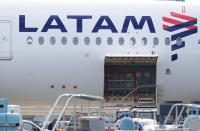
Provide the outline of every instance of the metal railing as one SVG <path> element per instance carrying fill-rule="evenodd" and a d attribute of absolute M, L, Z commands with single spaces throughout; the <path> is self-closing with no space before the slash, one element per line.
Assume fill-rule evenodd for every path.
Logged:
<path fill-rule="evenodd" d="M 155 87 L 155 103 L 157 106 L 157 85 L 138 85 L 137 87 L 125 96 L 116 104 L 116 106 L 121 105 L 123 105 L 124 100 L 131 96 L 132 98 L 132 102 L 134 102 L 134 98 L 133 93 L 134 93 L 140 88 L 146 88 L 151 87 Z"/>
<path fill-rule="evenodd" d="M 80 94 L 63 94 L 59 96 L 56 100 L 54 104 L 50 110 L 48 115 L 42 127 L 42 131 L 45 131 L 45 129 L 49 120 L 50 120 L 50 118 L 53 114 L 53 113 L 58 105 L 58 104 L 61 100 L 62 98 L 66 98 L 64 104 L 63 108 L 61 110 L 61 112 L 60 112 L 55 124 L 53 127 L 52 131 L 55 131 L 58 126 L 59 123 L 63 115 L 68 108 L 69 104 L 73 99 L 74 101 L 73 100 L 74 104 L 74 130 L 76 130 L 76 121 L 75 117 L 77 116 L 75 116 L 76 110 L 76 106 L 77 102 L 76 104 L 77 99 L 83 99 L 89 101 L 88 109 L 90 106 L 90 101 L 98 101 L 100 102 L 100 106 L 98 107 L 103 107 L 104 99 L 103 97 L 94 96 L 90 95 Z M 69 125 L 68 123 L 65 129 L 67 129 Z"/>
<path fill-rule="evenodd" d="M 172 114 L 172 113 L 175 109 L 175 115 L 176 117 L 173 123 L 175 129 L 176 128 L 178 127 L 178 124 L 183 113 L 186 108 L 192 108 L 196 109 L 196 115 L 199 116 L 198 112 L 200 109 L 200 105 L 194 104 L 174 104 L 171 108 L 164 122 L 164 123 L 161 128 L 164 129 L 167 123 L 169 118 Z M 178 107 L 182 107 L 180 113 L 178 113 L 179 111 L 178 112 Z"/>

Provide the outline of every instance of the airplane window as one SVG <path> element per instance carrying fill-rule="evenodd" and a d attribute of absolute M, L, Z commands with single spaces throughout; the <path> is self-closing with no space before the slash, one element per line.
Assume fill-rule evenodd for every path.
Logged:
<path fill-rule="evenodd" d="M 131 37 L 130 40 L 131 45 L 135 45 L 136 41 L 137 40 L 133 37 Z"/>
<path fill-rule="evenodd" d="M 158 37 L 154 37 L 156 38 L 153 38 L 153 43 L 154 45 L 158 45 L 159 44 L 159 40 Z"/>
<path fill-rule="evenodd" d="M 67 38 L 66 37 L 62 37 L 61 39 L 61 43 L 64 45 L 68 44 L 67 43 Z"/>
<path fill-rule="evenodd" d="M 90 43 L 90 38 L 89 37 L 85 37 L 84 40 L 85 45 L 89 45 Z"/>
<path fill-rule="evenodd" d="M 170 41 L 171 41 L 169 37 L 166 37 L 165 39 L 165 43 L 166 45 L 170 45 Z"/>
<path fill-rule="evenodd" d="M 96 39 L 96 44 L 99 45 L 101 44 L 101 39 L 102 38 L 98 37 Z"/>
<path fill-rule="evenodd" d="M 108 37 L 107 40 L 108 45 L 112 45 L 113 41 L 114 40 L 110 37 Z"/>
<path fill-rule="evenodd" d="M 73 44 L 76 45 L 77 45 L 79 41 L 78 42 L 78 37 L 74 37 L 73 40 Z"/>
<path fill-rule="evenodd" d="M 27 36 L 27 44 L 31 45 L 33 43 L 33 39 L 30 35 L 28 38 Z"/>
<path fill-rule="evenodd" d="M 143 45 L 147 45 L 147 41 L 148 42 L 146 37 L 143 37 L 142 39 L 142 43 Z"/>
<path fill-rule="evenodd" d="M 42 45 L 44 44 L 44 37 L 40 36 L 38 39 L 39 44 Z"/>
<path fill-rule="evenodd" d="M 177 38 L 176 40 L 176 44 L 179 46 L 183 45 L 182 44 L 182 39 L 181 38 Z"/>
<path fill-rule="evenodd" d="M 119 39 L 119 44 L 122 45 L 124 44 L 124 39 L 125 38 L 121 37 Z"/>
<path fill-rule="evenodd" d="M 55 37 L 51 36 L 53 37 L 50 37 L 50 43 L 53 45 L 55 45 L 56 41 Z"/>

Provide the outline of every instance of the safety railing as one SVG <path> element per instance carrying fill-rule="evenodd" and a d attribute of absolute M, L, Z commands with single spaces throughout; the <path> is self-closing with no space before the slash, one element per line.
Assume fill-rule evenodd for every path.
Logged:
<path fill-rule="evenodd" d="M 116 104 L 116 106 L 121 105 L 123 105 L 124 101 L 125 100 L 129 97 L 131 96 L 132 98 L 132 102 L 134 102 L 134 95 L 133 95 L 138 89 L 142 88 L 155 87 L 155 94 L 154 95 L 150 94 L 149 95 L 149 96 L 153 96 L 155 101 L 154 100 L 156 106 L 157 104 L 157 85 L 138 85 L 137 87 L 125 96 Z M 135 104 L 137 103 L 133 103 L 133 105 Z"/>
<path fill-rule="evenodd" d="M 60 123 L 62 117 L 68 108 L 70 102 L 73 100 L 74 106 L 73 105 L 74 109 L 74 121 L 73 126 L 74 124 L 74 130 L 76 130 L 76 115 L 75 117 L 77 102 L 76 104 L 78 98 L 79 99 L 83 99 L 89 101 L 88 105 L 88 109 L 89 109 L 91 105 L 90 105 L 91 103 L 89 102 L 93 101 L 97 101 L 101 102 L 98 104 L 100 104 L 99 106 L 100 108 L 103 107 L 104 99 L 103 97 L 94 96 L 90 95 L 80 94 L 63 94 L 59 96 L 56 100 L 54 104 L 50 110 L 48 115 L 47 116 L 47 117 L 42 127 L 42 131 L 45 131 L 45 129 L 47 125 L 50 120 L 50 118 L 53 114 L 53 113 L 58 105 L 58 104 L 61 100 L 61 99 L 65 98 L 65 100 L 63 108 L 62 108 L 60 113 L 59 114 L 55 124 L 53 127 L 52 131 L 55 131 L 59 124 L 59 121 Z M 68 123 L 65 129 L 67 129 L 69 125 Z M 99 112 L 101 112 L 100 110 Z"/>
<path fill-rule="evenodd" d="M 173 128 L 178 128 L 179 125 L 178 124 L 180 120 L 181 116 L 182 118 L 183 113 L 186 109 L 191 108 L 194 110 L 194 109 L 196 110 L 196 114 L 195 114 L 198 118 L 199 116 L 200 105 L 194 104 L 174 104 L 171 108 L 164 122 L 164 123 L 161 128 L 164 129 L 169 119 L 172 114 L 172 113 L 175 109 L 175 119 L 173 123 Z M 180 113 L 179 111 L 179 107 L 181 108 Z M 189 117 L 189 112 L 187 113 L 188 115 Z"/>

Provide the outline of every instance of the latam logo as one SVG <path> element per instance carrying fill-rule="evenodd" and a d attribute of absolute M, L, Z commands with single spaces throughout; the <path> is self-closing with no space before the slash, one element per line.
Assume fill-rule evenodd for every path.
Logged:
<path fill-rule="evenodd" d="M 93 19 L 93 16 L 89 15 L 67 15 L 65 19 L 63 20 L 57 15 L 50 15 L 46 21 L 43 24 L 41 30 L 39 27 L 35 26 L 27 26 L 26 19 L 25 15 L 19 15 L 19 32 L 37 32 L 39 31 L 44 32 L 48 32 L 48 30 L 60 30 L 61 32 L 70 32 L 70 28 L 69 31 L 68 30 L 69 27 L 73 28 L 70 26 L 72 25 L 66 25 L 64 24 L 66 20 L 71 20 L 75 22 L 76 24 L 76 32 L 78 33 L 82 33 L 85 27 L 86 28 L 83 23 L 86 22 L 96 21 L 95 22 L 95 24 L 88 28 L 92 28 L 91 33 L 97 33 L 101 30 L 107 30 L 112 32 L 113 33 L 119 33 L 119 32 L 123 33 L 127 33 L 129 28 L 137 30 L 142 30 L 146 24 L 148 26 L 150 34 L 151 33 L 156 33 L 156 31 L 151 17 L 149 16 L 142 16 L 140 20 L 136 19 L 136 17 L 134 16 L 125 16 L 125 18 L 123 20 L 123 24 L 119 26 L 122 28 L 117 29 L 116 25 L 113 21 L 109 16 L 100 16 L 97 20 Z"/>
<path fill-rule="evenodd" d="M 174 52 L 177 50 L 178 50 L 185 47 L 186 42 L 181 40 L 183 38 L 192 35 L 198 32 L 198 30 L 197 26 L 194 25 L 197 24 L 197 18 L 192 17 L 187 15 L 180 14 L 173 12 L 170 13 L 173 18 L 163 17 L 163 20 L 164 22 L 169 24 L 170 25 L 163 24 L 163 29 L 169 32 L 173 32 L 176 31 L 176 32 L 180 30 L 181 31 L 172 35 L 171 36 L 171 41 L 176 41 L 176 43 L 171 45 L 171 51 Z M 171 60 L 174 61 L 178 59 L 178 55 L 177 53 L 173 53 L 171 56 Z M 181 43 L 178 43 L 178 39 L 182 41 L 179 41 Z M 182 30 L 185 29 L 184 31 Z"/>

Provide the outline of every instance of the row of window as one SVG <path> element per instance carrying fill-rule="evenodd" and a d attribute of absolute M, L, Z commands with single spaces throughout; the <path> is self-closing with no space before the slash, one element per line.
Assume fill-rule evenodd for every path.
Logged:
<path fill-rule="evenodd" d="M 81 40 L 77 37 L 73 37 L 72 39 L 72 43 L 75 45 L 78 45 L 80 41 Z M 50 37 L 49 41 L 51 45 L 55 45 L 57 41 L 55 37 L 53 36 L 51 37 Z M 45 38 L 42 36 L 41 35 L 38 39 L 38 43 L 41 45 L 43 45 L 45 42 Z M 95 40 L 96 45 L 100 45 L 104 42 L 102 42 L 102 38 L 100 37 L 96 37 Z M 61 40 L 58 40 L 64 45 L 65 45 L 69 42 L 68 41 L 67 37 L 62 37 Z M 91 43 L 91 39 L 89 37 L 85 37 L 84 40 L 83 39 L 85 45 L 89 45 Z M 123 37 L 119 37 L 118 41 L 119 45 L 124 45 L 125 43 L 125 38 Z M 113 43 L 113 39 L 112 37 L 108 37 L 106 40 L 106 41 L 108 45 L 112 45 Z M 146 45 L 148 44 L 148 39 L 145 37 L 144 36 L 141 40 L 141 44 Z M 155 46 L 159 44 L 159 39 L 158 37 L 154 37 L 153 40 L 153 45 L 155 45 Z M 33 45 L 33 39 L 30 35 L 28 38 L 27 36 L 27 44 L 31 45 L 32 43 Z M 135 37 L 131 37 L 129 41 L 132 44 L 130 45 L 135 45 L 136 43 L 136 39 Z M 167 37 L 164 39 L 164 43 L 167 45 L 170 45 L 171 40 L 169 39 L 171 38 Z M 179 41 L 181 40 L 176 40 Z"/>

